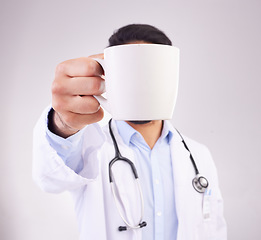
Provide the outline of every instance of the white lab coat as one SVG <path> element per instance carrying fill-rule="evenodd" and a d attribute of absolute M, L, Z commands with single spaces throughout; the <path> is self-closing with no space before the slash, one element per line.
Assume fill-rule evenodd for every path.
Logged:
<path fill-rule="evenodd" d="M 69 168 L 50 145 L 46 137 L 46 118 L 47 112 L 45 112 L 36 125 L 34 133 L 34 151 L 33 178 L 44 191 L 58 193 L 66 190 L 71 192 L 75 203 L 75 209 L 78 221 L 80 233 L 80 240 L 96 239 L 103 240 L 142 240 L 142 229 L 119 232 L 118 227 L 124 224 L 118 213 L 110 188 L 108 172 L 108 164 L 115 154 L 111 138 L 109 134 L 107 126 L 101 129 L 98 124 L 93 124 L 86 127 L 83 134 L 80 136 L 84 138 L 82 149 L 82 159 L 84 162 L 84 169 L 78 174 Z M 175 134 L 171 141 L 171 151 L 174 181 L 174 186 L 177 215 L 179 224 L 178 227 L 177 240 L 226 240 L 226 225 L 223 215 L 223 203 L 218 184 L 216 169 L 209 152 L 206 147 L 192 140 L 184 138 L 191 151 L 194 157 L 200 172 L 208 179 L 211 193 L 205 205 L 208 217 L 204 219 L 203 210 L 203 194 L 196 192 L 192 186 L 192 178 L 196 175 L 190 160 L 188 151 L 184 147 L 178 134 Z M 140 216 L 140 206 L 136 189 L 130 180 L 130 177 L 126 177 L 126 173 L 131 171 L 123 164 L 119 164 L 115 169 L 117 175 L 117 179 L 121 178 L 117 185 L 124 203 L 124 211 L 131 223 L 135 223 Z M 131 149 L 125 145 L 118 133 L 114 122 L 112 122 L 113 130 L 122 155 L 130 159 L 135 163 L 134 155 Z"/>

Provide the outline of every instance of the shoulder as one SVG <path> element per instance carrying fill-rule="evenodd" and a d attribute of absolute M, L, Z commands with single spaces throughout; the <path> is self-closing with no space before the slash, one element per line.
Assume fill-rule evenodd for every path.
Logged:
<path fill-rule="evenodd" d="M 206 145 L 201 143 L 186 136 L 183 136 L 184 139 L 188 147 L 195 157 L 199 157 L 200 156 L 206 158 L 211 158 L 212 160 L 212 157 L 209 149 Z"/>

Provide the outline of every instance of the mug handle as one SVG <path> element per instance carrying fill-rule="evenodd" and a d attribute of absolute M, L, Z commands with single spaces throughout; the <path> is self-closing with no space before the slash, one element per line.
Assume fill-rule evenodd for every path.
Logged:
<path fill-rule="evenodd" d="M 108 100 L 102 96 L 93 95 L 98 101 L 105 110 L 110 113 L 111 112 Z M 97 58 L 93 58 L 93 60 L 95 60 L 103 69 L 105 73 L 104 60 L 104 59 Z"/>

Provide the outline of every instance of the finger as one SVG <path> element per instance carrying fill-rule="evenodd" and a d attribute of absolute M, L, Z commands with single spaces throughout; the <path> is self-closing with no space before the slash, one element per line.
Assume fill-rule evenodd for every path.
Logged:
<path fill-rule="evenodd" d="M 104 112 L 102 108 L 100 108 L 96 113 L 90 114 L 79 114 L 72 112 L 60 113 L 63 120 L 67 125 L 74 129 L 81 129 L 85 126 L 99 121 L 103 118 L 104 114 Z"/>
<path fill-rule="evenodd" d="M 105 92 L 105 81 L 100 77 L 75 77 L 71 78 L 69 77 L 63 78 L 65 77 L 62 78 L 56 78 L 54 82 L 52 84 L 52 91 L 53 95 L 57 95 L 55 94 L 62 95 L 99 95 Z"/>
<path fill-rule="evenodd" d="M 89 58 L 84 57 L 80 58 L 68 60 L 57 65 L 56 72 L 56 77 L 62 76 L 77 77 L 78 77 L 99 76 L 103 74 L 103 70 L 99 63 L 93 59 L 89 57 L 87 57 Z"/>
<path fill-rule="evenodd" d="M 68 94 L 79 95 L 100 95 L 105 92 L 105 81 L 100 77 L 73 77 L 75 78 L 70 78 L 67 82 L 68 85 L 67 86 Z"/>
<path fill-rule="evenodd" d="M 100 109 L 100 105 L 98 101 L 92 96 L 74 96 L 70 97 L 66 96 L 60 96 L 59 102 L 60 104 L 58 105 L 56 100 L 54 96 L 53 105 L 55 106 L 53 106 L 56 111 L 66 111 L 79 114 L 91 114 L 95 113 Z"/>
<path fill-rule="evenodd" d="M 89 56 L 91 58 L 95 58 L 104 59 L 104 54 L 102 53 L 98 54 L 96 54 Z"/>

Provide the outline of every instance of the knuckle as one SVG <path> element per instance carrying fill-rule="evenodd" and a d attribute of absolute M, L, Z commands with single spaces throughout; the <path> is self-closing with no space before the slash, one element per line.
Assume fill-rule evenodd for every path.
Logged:
<path fill-rule="evenodd" d="M 63 83 L 62 85 L 61 82 L 57 80 L 54 80 L 51 87 L 52 94 L 60 94 L 64 92 L 65 91 L 65 87 L 64 89 Z"/>
<path fill-rule="evenodd" d="M 79 72 L 78 73 L 82 76 L 90 76 L 92 75 L 93 67 L 92 59 L 84 57 L 83 57 L 76 59 L 75 65 L 76 65 Z"/>
<path fill-rule="evenodd" d="M 94 73 L 95 71 L 95 61 L 91 58 L 87 58 L 87 64 L 85 64 L 85 73 L 86 77 L 88 75 L 90 75 L 90 73 Z"/>
<path fill-rule="evenodd" d="M 80 112 L 82 112 L 88 114 L 92 114 L 98 111 L 99 107 L 99 103 L 98 102 L 94 97 L 90 96 L 85 96 L 86 99 L 81 106 L 78 106 Z"/>
<path fill-rule="evenodd" d="M 56 66 L 56 68 L 55 73 L 58 74 L 64 73 L 65 71 L 65 67 L 66 63 L 64 62 L 60 63 Z"/>
<path fill-rule="evenodd" d="M 91 97 L 89 101 L 89 106 L 88 104 L 89 112 L 91 113 L 95 113 L 99 110 L 100 106 L 100 105 L 97 100 L 93 97 Z"/>
<path fill-rule="evenodd" d="M 101 85 L 99 81 L 95 78 L 91 81 L 89 82 L 91 82 L 90 85 L 91 91 L 94 93 L 99 93 L 99 92 Z"/>

